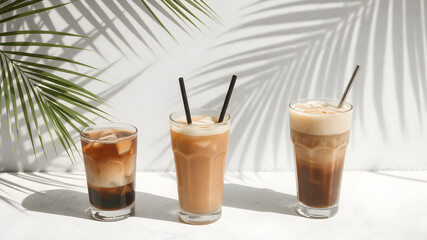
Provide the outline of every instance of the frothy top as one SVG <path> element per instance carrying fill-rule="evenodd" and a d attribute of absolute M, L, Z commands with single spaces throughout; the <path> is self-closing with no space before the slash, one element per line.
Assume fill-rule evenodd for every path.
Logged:
<path fill-rule="evenodd" d="M 321 101 L 308 101 L 304 103 L 296 103 L 291 105 L 289 110 L 290 118 L 290 126 L 293 130 L 307 134 L 320 135 L 329 135 L 338 134 L 349 131 L 351 127 L 352 111 L 352 106 L 349 104 L 345 104 L 341 109 L 329 103 Z"/>
<path fill-rule="evenodd" d="M 219 124 L 217 123 L 218 119 L 217 117 L 209 116 L 192 116 L 192 125 L 187 124 L 186 116 L 182 116 L 174 119 L 175 123 L 171 122 L 170 126 L 172 131 L 187 135 L 200 136 L 206 136 L 224 133 L 229 130 L 230 126 L 230 121 L 225 121 Z"/>

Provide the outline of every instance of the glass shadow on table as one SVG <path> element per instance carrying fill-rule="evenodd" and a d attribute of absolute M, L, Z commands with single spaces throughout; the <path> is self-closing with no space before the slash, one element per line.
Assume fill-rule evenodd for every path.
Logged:
<path fill-rule="evenodd" d="M 235 184 L 224 184 L 224 191 L 223 204 L 224 206 L 262 212 L 271 212 L 296 216 L 300 216 L 292 206 L 298 202 L 296 196 L 291 195 L 279 192 L 266 188 L 257 188 L 243 185 Z"/>
<path fill-rule="evenodd" d="M 265 212 L 272 212 L 290 215 L 300 216 L 292 207 L 297 201 L 296 196 L 278 192 L 265 188 L 258 188 L 235 184 L 224 184 L 224 192 L 223 205 L 229 207 Z M 25 209 L 32 211 L 54 214 L 93 220 L 89 212 L 85 212 L 90 206 L 88 195 L 87 193 L 65 189 L 55 189 L 31 194 L 23 200 L 22 205 Z M 137 217 L 181 223 L 178 216 L 178 212 L 179 204 L 178 200 L 152 194 L 143 192 L 136 192 L 136 202 L 135 215 L 132 217 Z"/>
<path fill-rule="evenodd" d="M 90 206 L 88 195 L 87 193 L 64 189 L 57 189 L 55 190 L 49 190 L 41 192 L 37 192 L 27 197 L 23 200 L 22 205 L 25 209 L 32 211 L 54 214 L 93 220 L 89 212 L 85 212 Z M 133 217 L 138 217 L 175 222 L 179 222 L 178 209 L 179 204 L 177 200 L 152 194 L 141 192 L 136 192 L 135 213 Z"/>

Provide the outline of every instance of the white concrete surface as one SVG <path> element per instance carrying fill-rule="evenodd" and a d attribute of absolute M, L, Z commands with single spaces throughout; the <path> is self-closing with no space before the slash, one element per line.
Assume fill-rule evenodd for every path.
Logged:
<path fill-rule="evenodd" d="M 241 172 L 226 173 L 225 182 L 223 215 L 220 220 L 210 225 L 194 226 L 180 222 L 177 215 L 178 201 L 174 173 L 153 173 L 141 172 L 137 174 L 136 191 L 136 215 L 122 221 L 109 223 L 93 220 L 85 211 L 89 206 L 84 173 L 79 172 L 67 173 L 0 173 L 0 180 L 0 239 L 135 239 L 234 239 L 369 239 L 386 240 L 401 239 L 421 240 L 427 238 L 427 171 L 386 171 L 376 172 L 346 171 L 343 176 L 343 185 L 338 214 L 332 218 L 320 220 L 307 219 L 298 215 L 290 206 L 296 201 L 294 172 L 259 172 L 255 173 Z"/>

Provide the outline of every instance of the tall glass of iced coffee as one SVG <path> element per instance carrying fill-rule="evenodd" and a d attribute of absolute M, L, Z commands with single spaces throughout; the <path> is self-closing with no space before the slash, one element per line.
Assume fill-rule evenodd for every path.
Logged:
<path fill-rule="evenodd" d="M 185 222 L 192 224 L 205 224 L 213 222 L 221 218 L 223 193 L 225 163 L 229 140 L 230 119 L 230 115 L 226 114 L 223 122 L 218 123 L 219 110 L 201 109 L 191 109 L 192 123 L 188 125 L 184 111 L 176 112 L 170 115 L 170 122 L 171 144 L 174 155 L 177 178 L 177 184 L 180 208 L 180 218 Z"/>
<path fill-rule="evenodd" d="M 87 127 L 81 130 L 81 141 L 84 158 L 90 205 L 92 204 L 91 213 L 95 219 L 103 221 L 113 221 L 126 218 L 134 213 L 136 157 L 137 151 L 137 128 L 131 125 L 120 123 L 107 123 Z"/>
<path fill-rule="evenodd" d="M 295 206 L 296 210 L 303 216 L 314 218 L 326 218 L 334 216 L 338 211 L 338 207 L 340 188 L 346 150 L 349 140 L 352 116 L 353 106 L 346 102 L 342 108 L 337 107 L 339 100 L 335 99 L 299 99 L 291 102 L 289 106 L 290 124 L 291 137 L 294 147 L 298 196 L 298 202 Z"/>

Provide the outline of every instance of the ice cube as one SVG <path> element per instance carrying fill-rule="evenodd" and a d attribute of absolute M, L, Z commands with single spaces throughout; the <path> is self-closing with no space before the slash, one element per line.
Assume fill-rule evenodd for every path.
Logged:
<path fill-rule="evenodd" d="M 131 150 L 132 142 L 131 140 L 122 140 L 124 141 L 120 141 L 116 143 L 116 146 L 118 154 L 120 155 L 130 151 Z"/>
<path fill-rule="evenodd" d="M 96 185 L 98 181 L 97 177 L 98 173 L 97 165 L 97 161 L 88 155 L 86 154 L 84 154 L 84 161 L 86 174 L 87 182 L 91 184 Z"/>
<path fill-rule="evenodd" d="M 84 135 L 91 139 L 97 139 L 111 134 L 115 134 L 116 132 L 116 130 L 112 128 L 108 128 L 106 129 L 94 130 L 86 132 Z"/>
<path fill-rule="evenodd" d="M 211 124 L 215 123 L 212 118 L 213 117 L 207 116 L 203 116 L 198 118 L 197 117 L 194 121 L 194 124 L 198 125 L 202 125 Z"/>
<path fill-rule="evenodd" d="M 112 128 L 106 128 L 108 129 L 104 129 L 98 130 L 98 138 L 101 138 L 112 134 L 116 134 L 117 133 L 116 129 Z"/>
<path fill-rule="evenodd" d="M 324 104 L 322 102 L 316 101 L 310 101 L 306 103 L 310 108 L 322 108 Z"/>
<path fill-rule="evenodd" d="M 208 146 L 211 142 L 212 141 L 198 141 L 194 143 L 196 145 L 201 148 L 204 148 Z"/>
<path fill-rule="evenodd" d="M 97 130 L 92 130 L 94 131 L 89 131 L 85 133 L 84 132 L 84 136 L 90 139 L 96 139 L 98 137 L 99 133 L 99 131 Z"/>
<path fill-rule="evenodd" d="M 129 158 L 124 161 L 125 172 L 125 176 L 128 177 L 132 176 L 134 179 L 134 173 L 136 166 L 136 154 L 132 154 Z"/>
<path fill-rule="evenodd" d="M 111 187 L 122 186 L 126 184 L 126 182 L 124 174 L 124 165 L 122 161 L 109 161 L 101 163 L 98 166 L 99 170 L 98 177 L 98 186 L 105 187 Z"/>
<path fill-rule="evenodd" d="M 117 138 L 116 134 L 112 133 L 110 134 L 109 134 L 105 136 L 99 138 L 98 140 L 107 141 L 109 141 L 113 142 L 117 141 L 118 138 Z"/>
<path fill-rule="evenodd" d="M 83 147 L 82 148 L 83 153 L 88 152 L 93 146 L 93 142 L 91 142 L 89 143 Z"/>

